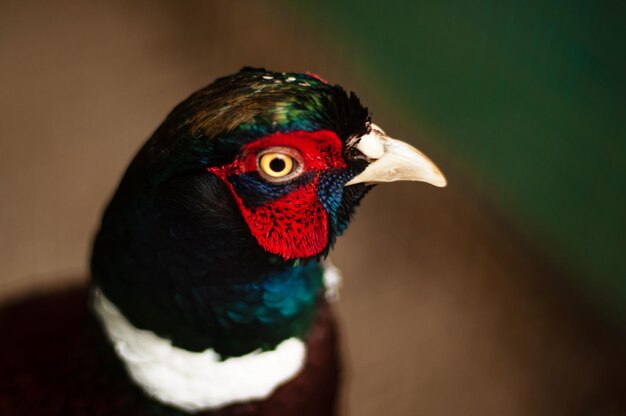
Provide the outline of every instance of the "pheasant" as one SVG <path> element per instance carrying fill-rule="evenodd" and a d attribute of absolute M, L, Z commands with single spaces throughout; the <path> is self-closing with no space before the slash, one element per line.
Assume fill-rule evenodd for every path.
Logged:
<path fill-rule="evenodd" d="M 355 95 L 312 74 L 282 73 L 244 67 L 238 73 L 218 79 L 177 105 L 131 162 L 104 214 L 93 246 L 90 286 L 34 298 L 3 308 L 0 321 L 5 334 L 1 357 L 0 414 L 133 415 L 195 414 L 210 415 L 334 415 L 340 371 L 335 322 L 329 302 L 334 298 L 337 271 L 324 260 L 338 237 L 343 233 L 362 198 L 378 183 L 400 180 L 423 181 L 442 188 L 447 182 L 434 163 L 412 146 L 387 136 Z"/>

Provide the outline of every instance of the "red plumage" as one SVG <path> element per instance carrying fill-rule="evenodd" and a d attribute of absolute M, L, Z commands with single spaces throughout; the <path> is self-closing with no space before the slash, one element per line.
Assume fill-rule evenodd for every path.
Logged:
<path fill-rule="evenodd" d="M 322 251 L 328 245 L 328 216 L 320 201 L 317 193 L 320 173 L 330 169 L 342 169 L 346 167 L 345 160 L 342 156 L 342 144 L 336 133 L 328 130 L 320 130 L 312 132 L 297 131 L 288 133 L 276 133 L 249 144 L 231 164 L 208 170 L 224 181 L 233 195 L 250 230 L 262 247 L 270 253 L 277 254 L 287 259 L 312 257 Z M 260 206 L 246 207 L 229 180 L 229 176 L 258 171 L 257 156 L 262 149 L 287 146 L 298 151 L 303 158 L 304 174 L 315 174 L 313 181 L 304 184 L 288 194 Z"/>

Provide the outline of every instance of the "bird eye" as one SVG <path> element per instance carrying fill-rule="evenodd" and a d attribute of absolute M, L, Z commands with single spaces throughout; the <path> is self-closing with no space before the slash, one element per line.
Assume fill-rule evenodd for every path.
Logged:
<path fill-rule="evenodd" d="M 275 182 L 280 182 L 288 180 L 298 175 L 301 169 L 301 164 L 296 156 L 294 151 L 290 151 L 286 149 L 271 149 L 258 155 L 258 169 L 262 176 L 267 180 Z"/>

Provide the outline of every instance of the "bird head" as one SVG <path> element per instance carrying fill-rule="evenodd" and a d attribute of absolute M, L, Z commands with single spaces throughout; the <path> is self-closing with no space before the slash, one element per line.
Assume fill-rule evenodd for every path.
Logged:
<path fill-rule="evenodd" d="M 338 236 L 345 230 L 356 206 L 374 183 L 401 180 L 418 180 L 445 187 L 445 177 L 429 159 L 410 145 L 390 138 L 377 126 L 371 122 L 369 113 L 356 96 L 311 74 L 269 72 L 262 69 L 245 68 L 236 74 L 219 79 L 208 87 L 196 93 L 175 108 L 138 158 L 155 182 L 155 188 L 184 176 L 205 175 L 217 177 L 226 188 L 249 232 L 263 250 L 284 260 L 305 259 L 326 254 Z M 185 195 L 185 205 L 189 207 L 191 195 Z"/>

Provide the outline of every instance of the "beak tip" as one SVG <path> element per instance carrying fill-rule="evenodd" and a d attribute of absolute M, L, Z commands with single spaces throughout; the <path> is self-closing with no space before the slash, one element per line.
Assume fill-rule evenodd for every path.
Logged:
<path fill-rule="evenodd" d="M 440 172 L 439 171 L 437 177 L 430 183 L 433 185 L 440 188 L 445 188 L 448 184 L 448 182 L 445 176 Z"/>
<path fill-rule="evenodd" d="M 444 179 L 436 183 L 433 183 L 433 185 L 439 188 L 443 188 L 447 187 L 447 181 Z"/>

